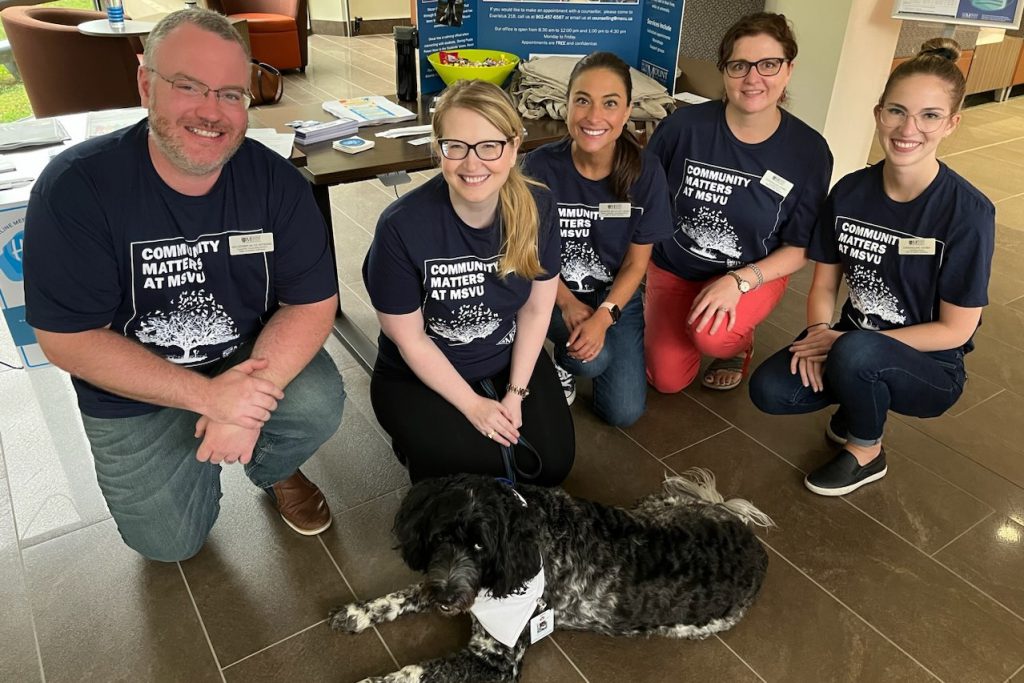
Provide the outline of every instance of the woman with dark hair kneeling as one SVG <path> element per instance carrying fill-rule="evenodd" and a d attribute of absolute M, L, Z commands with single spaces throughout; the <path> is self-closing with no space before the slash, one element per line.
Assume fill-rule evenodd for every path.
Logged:
<path fill-rule="evenodd" d="M 817 263 L 807 305 L 808 327 L 792 345 L 771 357 L 754 373 L 749 390 L 757 407 L 771 414 L 809 413 L 837 403 L 839 407 L 825 431 L 828 437 L 844 446 L 837 456 L 805 477 L 806 488 L 821 495 L 841 496 L 886 475 L 885 451 L 881 442 L 888 410 L 921 418 L 941 415 L 957 401 L 965 383 L 964 354 L 973 349 L 972 339 L 985 305 L 994 241 L 994 206 L 985 196 L 936 158 L 938 144 L 958 127 L 966 81 L 956 65 L 960 47 L 948 38 L 926 42 L 919 54 L 893 71 L 875 110 L 877 137 L 885 153 L 884 161 L 844 177 L 831 191 L 808 250 Z M 830 325 L 841 277 L 845 276 L 851 293 L 835 326 Z"/>
<path fill-rule="evenodd" d="M 643 350 L 644 321 L 642 300 L 638 288 L 646 272 L 653 244 L 672 235 L 672 223 L 667 184 L 659 161 L 644 150 L 626 126 L 631 112 L 632 81 L 629 66 L 613 53 L 596 52 L 578 62 L 568 81 L 568 138 L 533 151 L 524 160 L 524 171 L 549 186 L 557 202 L 561 228 L 561 277 L 548 335 L 554 345 L 556 368 L 568 403 L 575 399 L 575 375 L 593 378 L 593 409 L 606 422 L 615 426 L 630 426 L 645 411 L 647 386 Z"/>
<path fill-rule="evenodd" d="M 665 168 L 675 213 L 675 234 L 655 246 L 647 276 L 645 350 L 648 379 L 656 391 L 678 393 L 697 377 L 704 354 L 714 358 L 700 382 L 711 390 L 731 390 L 740 384 L 747 371 L 753 350 L 754 331 L 782 299 L 789 276 L 807 263 L 805 248 L 829 183 L 833 159 L 823 137 L 782 107 L 798 46 L 785 16 L 759 12 L 742 18 L 730 28 L 720 43 L 718 64 L 723 80 L 726 102 L 714 101 L 679 109 L 657 127 L 649 147 Z"/>
<path fill-rule="evenodd" d="M 397 200 L 381 216 L 363 268 L 364 281 L 380 322 L 379 353 L 371 383 L 371 400 L 377 419 L 392 438 L 396 455 L 407 465 L 412 481 L 455 473 L 491 474 L 549 486 L 563 482 L 573 464 L 575 442 L 572 420 L 553 367 L 542 347 L 556 293 L 559 266 L 557 214 L 549 191 L 525 179 L 515 163 L 523 125 L 510 100 L 498 87 L 481 81 L 461 81 L 450 86 L 440 100 L 433 118 L 433 143 L 440 160 L 441 174 Z"/>

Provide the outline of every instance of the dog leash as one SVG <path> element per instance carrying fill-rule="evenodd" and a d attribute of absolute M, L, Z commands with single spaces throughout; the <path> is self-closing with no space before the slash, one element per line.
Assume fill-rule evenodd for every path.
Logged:
<path fill-rule="evenodd" d="M 521 435 L 517 443 L 509 446 L 499 446 L 508 483 L 514 488 L 517 480 L 516 473 L 527 479 L 535 479 L 543 469 L 542 459 L 538 451 Z M 524 470 L 519 466 L 515 450 L 517 445 L 522 447 L 533 455 L 537 461 L 537 466 L 535 470 L 528 472 Z M 480 384 L 486 396 L 496 401 L 500 401 L 496 390 L 490 378 L 484 378 Z"/>

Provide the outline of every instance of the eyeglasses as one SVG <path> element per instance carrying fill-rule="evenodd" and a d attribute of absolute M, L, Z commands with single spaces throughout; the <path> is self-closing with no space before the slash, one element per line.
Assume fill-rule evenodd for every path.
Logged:
<path fill-rule="evenodd" d="M 146 67 L 147 71 L 155 74 L 170 85 L 174 93 L 188 99 L 205 98 L 208 93 L 213 93 L 220 104 L 233 109 L 247 109 L 252 101 L 252 96 L 246 89 L 235 87 L 227 87 L 219 89 L 214 89 L 198 81 L 184 77 L 168 78 L 150 67 Z"/>
<path fill-rule="evenodd" d="M 724 67 L 724 71 L 730 78 L 745 78 L 752 68 L 756 68 L 757 73 L 763 76 L 773 76 L 778 74 L 784 64 L 791 61 L 784 58 L 766 58 L 753 62 L 742 60 L 733 60 L 725 62 Z"/>
<path fill-rule="evenodd" d="M 890 105 L 879 107 L 879 120 L 882 126 L 893 129 L 903 127 L 908 118 L 913 119 L 915 126 L 919 132 L 927 134 L 937 131 L 942 125 L 944 121 L 950 118 L 953 114 L 945 115 L 932 111 L 927 111 L 913 115 L 909 114 L 902 108 Z"/>
<path fill-rule="evenodd" d="M 478 158 L 483 161 L 493 161 L 498 159 L 502 156 L 504 149 L 509 140 L 486 140 L 471 144 L 456 139 L 439 139 L 438 143 L 442 155 L 448 160 L 461 160 L 466 158 L 471 150 L 475 152 Z"/>

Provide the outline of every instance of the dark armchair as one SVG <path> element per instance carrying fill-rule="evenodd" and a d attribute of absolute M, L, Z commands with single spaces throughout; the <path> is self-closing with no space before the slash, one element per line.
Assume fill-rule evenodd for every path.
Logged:
<path fill-rule="evenodd" d="M 137 82 L 138 57 L 136 51 L 137 42 L 127 38 L 102 38 L 81 34 L 76 27 L 81 22 L 106 17 L 101 12 L 34 6 L 13 6 L 0 11 L 0 19 L 6 32 L 34 114 L 43 117 L 110 108 L 140 106 Z"/>

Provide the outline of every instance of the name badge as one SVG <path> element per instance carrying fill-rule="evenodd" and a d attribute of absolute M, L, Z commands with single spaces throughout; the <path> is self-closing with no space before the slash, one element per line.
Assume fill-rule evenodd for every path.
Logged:
<path fill-rule="evenodd" d="M 784 199 L 786 198 L 793 187 L 793 183 L 768 169 L 760 180 L 761 184 L 772 191 L 778 194 Z"/>
<path fill-rule="evenodd" d="M 553 609 L 549 609 L 532 618 L 530 622 L 531 638 L 531 644 L 532 644 L 552 633 L 554 629 L 554 616 Z"/>
<path fill-rule="evenodd" d="M 627 202 L 612 202 L 608 203 L 599 203 L 599 216 L 601 219 L 612 218 L 630 218 L 632 209 L 631 204 Z"/>
<path fill-rule="evenodd" d="M 253 254 L 270 252 L 274 251 L 274 238 L 273 233 L 258 233 L 260 234 L 242 235 L 233 235 L 229 236 L 229 251 L 231 256 Z"/>
<path fill-rule="evenodd" d="M 933 238 L 900 238 L 898 246 L 898 251 L 899 255 L 934 255 L 936 252 L 936 240 Z"/>

